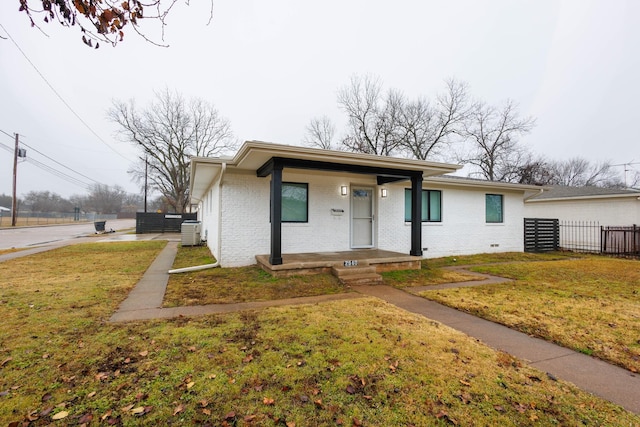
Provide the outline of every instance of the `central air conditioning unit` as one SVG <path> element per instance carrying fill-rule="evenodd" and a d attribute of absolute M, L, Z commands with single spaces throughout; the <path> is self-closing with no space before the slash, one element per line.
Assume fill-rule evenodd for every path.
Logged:
<path fill-rule="evenodd" d="M 197 246 L 201 244 L 201 222 L 194 220 L 185 220 L 181 225 L 181 242 L 182 246 Z"/>

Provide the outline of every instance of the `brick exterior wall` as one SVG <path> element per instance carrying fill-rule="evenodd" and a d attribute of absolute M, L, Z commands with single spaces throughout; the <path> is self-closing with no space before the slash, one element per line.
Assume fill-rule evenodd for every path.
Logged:
<path fill-rule="evenodd" d="M 395 251 L 408 254 L 410 249 L 410 224 L 404 222 L 404 189 L 411 186 L 406 182 L 377 186 L 375 177 L 355 174 L 336 174 L 314 171 L 292 171 L 284 170 L 282 181 L 308 183 L 309 223 L 282 223 L 282 253 L 346 251 L 350 249 L 350 196 L 340 196 L 341 185 L 371 187 L 374 191 L 374 246 L 380 249 Z M 490 252 L 523 251 L 523 191 L 486 191 L 481 188 L 465 188 L 430 185 L 426 182 L 422 188 L 442 191 L 442 223 L 422 223 L 424 258 Z M 200 218 L 203 223 L 203 233 L 207 233 L 209 247 L 224 267 L 255 264 L 255 255 L 270 253 L 270 224 L 269 220 L 270 178 L 259 178 L 252 174 L 227 170 L 222 181 L 222 203 L 220 211 L 217 206 L 219 200 L 217 182 L 207 194 L 200 207 Z M 488 225 L 485 221 L 485 193 L 504 194 L 504 223 Z M 381 187 L 388 188 L 388 197 L 380 198 Z M 343 215 L 333 215 L 330 209 L 343 209 Z M 218 250 L 218 219 L 221 225 L 220 246 Z"/>

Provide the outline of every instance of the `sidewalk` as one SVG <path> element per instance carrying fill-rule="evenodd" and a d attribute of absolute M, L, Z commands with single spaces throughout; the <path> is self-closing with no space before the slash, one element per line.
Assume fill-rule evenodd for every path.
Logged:
<path fill-rule="evenodd" d="M 640 377 L 624 369 L 540 339 L 534 338 L 506 327 L 436 303 L 407 292 L 383 285 L 353 287 L 356 293 L 260 302 L 167 308 L 161 307 L 168 280 L 168 273 L 177 252 L 177 242 L 170 241 L 109 321 L 120 322 L 182 316 L 193 316 L 295 304 L 310 304 L 326 301 L 359 298 L 363 295 L 376 297 L 405 310 L 427 317 L 475 338 L 492 348 L 506 352 L 521 359 L 530 365 L 546 373 L 552 378 L 564 379 L 593 394 L 619 405 L 632 412 L 640 414 Z M 458 286 L 469 286 L 506 280 L 489 276 L 481 281 L 459 283 Z M 442 287 L 452 287 L 457 284 L 447 284 Z M 417 292 L 421 288 L 411 288 Z"/>
<path fill-rule="evenodd" d="M 312 304 L 327 301 L 361 298 L 361 295 L 354 293 L 337 294 L 285 299 L 274 301 L 251 302 L 230 304 L 214 304 L 208 305 L 161 308 L 169 277 L 167 272 L 171 267 L 177 251 L 178 241 L 170 241 L 161 252 L 145 273 L 142 278 L 108 321 L 113 322 L 120 322 L 169 318 L 184 316 L 194 316 L 210 314 L 225 313 L 279 306 L 302 304 Z"/>

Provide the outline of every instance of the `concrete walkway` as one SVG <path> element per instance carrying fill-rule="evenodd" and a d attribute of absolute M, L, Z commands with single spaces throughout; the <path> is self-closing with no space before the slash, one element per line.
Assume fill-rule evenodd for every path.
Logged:
<path fill-rule="evenodd" d="M 167 272 L 172 266 L 178 247 L 178 242 L 171 240 L 161 252 L 145 273 L 142 278 L 108 321 L 113 322 L 120 322 L 144 320 L 223 313 L 227 313 L 253 309 L 260 309 L 268 307 L 302 304 L 312 304 L 327 301 L 361 298 L 359 294 L 351 293 L 294 298 L 271 301 L 251 302 L 228 304 L 214 304 L 208 305 L 161 308 L 169 277 Z"/>
<path fill-rule="evenodd" d="M 383 285 L 353 287 L 356 293 L 260 302 L 167 308 L 160 308 L 168 279 L 168 273 L 177 250 L 177 241 L 169 243 L 109 321 L 116 322 L 233 312 L 243 310 L 295 304 L 306 304 L 360 297 L 364 295 L 376 297 L 405 310 L 433 319 L 479 340 L 492 348 L 506 352 L 523 360 L 530 365 L 556 378 L 566 380 L 589 392 L 619 405 L 632 412 L 640 414 L 640 377 L 626 370 L 540 339 L 534 338 L 496 323 L 479 318 L 420 297 L 414 294 Z M 508 280 L 485 275 L 484 280 L 460 283 L 456 286 L 475 286 L 488 283 L 496 283 Z M 411 288 L 410 292 L 418 292 L 423 287 Z M 457 284 L 446 284 L 439 287 L 453 287 Z"/>

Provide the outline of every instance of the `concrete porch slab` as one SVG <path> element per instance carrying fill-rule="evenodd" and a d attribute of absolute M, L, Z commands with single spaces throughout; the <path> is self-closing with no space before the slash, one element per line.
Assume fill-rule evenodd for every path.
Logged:
<path fill-rule="evenodd" d="M 358 265 L 369 265 L 375 267 L 376 273 L 397 270 L 420 269 L 422 257 L 378 249 L 359 249 L 357 250 L 330 252 L 318 252 L 287 254 L 282 255 L 283 263 L 279 265 L 272 265 L 269 261 L 269 255 L 257 255 L 256 259 L 261 268 L 273 275 L 279 277 L 284 277 L 294 275 L 300 275 L 326 273 L 330 272 L 333 266 L 344 266 L 345 261 L 357 261 Z"/>

